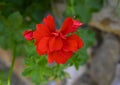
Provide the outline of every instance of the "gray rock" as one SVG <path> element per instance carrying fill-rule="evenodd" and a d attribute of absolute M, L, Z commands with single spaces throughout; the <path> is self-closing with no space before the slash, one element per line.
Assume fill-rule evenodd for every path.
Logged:
<path fill-rule="evenodd" d="M 99 85 L 110 85 L 112 80 L 113 80 L 113 76 L 115 76 L 115 72 L 117 63 L 119 60 L 120 44 L 118 40 L 114 35 L 110 34 L 104 34 L 103 37 L 103 42 L 101 46 L 94 51 L 94 56 L 93 54 L 94 58 L 92 60 L 91 58 L 90 67 L 91 65 L 90 72 L 92 79 L 94 79 L 98 84 Z"/>
<path fill-rule="evenodd" d="M 116 68 L 116 74 L 114 79 L 111 85 L 120 85 L 120 64 L 118 64 Z"/>

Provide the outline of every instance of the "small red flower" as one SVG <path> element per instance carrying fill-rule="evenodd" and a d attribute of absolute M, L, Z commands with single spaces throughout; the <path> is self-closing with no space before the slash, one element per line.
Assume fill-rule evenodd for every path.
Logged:
<path fill-rule="evenodd" d="M 23 34 L 24 38 L 27 40 L 32 40 L 33 38 L 33 31 L 31 30 L 26 30 Z"/>
<path fill-rule="evenodd" d="M 39 55 L 49 54 L 48 55 L 48 62 L 51 63 L 55 62 L 59 64 L 63 64 L 66 63 L 67 60 L 71 57 L 72 57 L 73 53 L 77 51 L 79 49 L 83 47 L 83 43 L 82 39 L 77 35 L 73 33 L 79 28 L 77 27 L 79 27 L 83 24 L 77 20 L 75 20 L 70 17 L 66 18 L 60 30 L 58 30 L 56 29 L 54 20 L 52 16 L 50 15 L 47 16 L 47 17 L 43 19 L 43 24 L 36 24 L 36 29 L 33 33 L 33 37 L 32 39 L 34 38 L 35 40 L 36 50 Z M 69 34 L 71 35 L 68 35 Z M 28 35 L 27 36 L 28 38 Z"/>

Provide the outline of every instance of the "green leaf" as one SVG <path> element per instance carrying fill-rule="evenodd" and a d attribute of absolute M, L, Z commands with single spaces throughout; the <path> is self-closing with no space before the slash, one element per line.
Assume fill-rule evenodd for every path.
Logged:
<path fill-rule="evenodd" d="M 22 75 L 27 76 L 31 76 L 32 72 L 33 72 L 33 68 L 28 67 L 28 68 L 25 69 L 22 73 Z"/>
<path fill-rule="evenodd" d="M 9 25 L 13 28 L 17 28 L 22 25 L 23 18 L 21 14 L 19 12 L 15 12 L 9 16 L 8 19 L 8 25 Z"/>

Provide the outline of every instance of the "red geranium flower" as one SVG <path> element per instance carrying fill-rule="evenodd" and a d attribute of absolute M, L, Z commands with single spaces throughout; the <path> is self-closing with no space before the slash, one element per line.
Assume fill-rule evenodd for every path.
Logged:
<path fill-rule="evenodd" d="M 73 53 L 75 52 L 83 46 L 83 42 L 81 38 L 77 35 L 73 33 L 78 29 L 78 27 L 82 25 L 82 23 L 77 20 L 75 20 L 70 17 L 66 18 L 60 30 L 58 30 L 56 29 L 54 20 L 52 16 L 50 15 L 48 15 L 45 19 L 44 17 L 43 24 L 38 24 L 36 25 L 36 29 L 33 33 L 33 37 L 35 40 L 36 50 L 39 55 L 49 54 L 48 55 L 48 62 L 51 63 L 55 62 L 59 64 L 63 64 L 66 63 L 67 60 L 71 57 L 72 57 Z"/>
<path fill-rule="evenodd" d="M 55 62 L 59 64 L 63 64 L 71 57 L 74 52 L 75 52 L 83 46 L 83 43 L 81 39 L 75 34 L 73 34 L 69 36 L 66 34 L 72 33 L 70 32 L 75 32 L 78 28 L 78 27 L 82 25 L 83 24 L 78 21 L 79 20 L 74 20 L 70 17 L 66 18 L 60 30 L 56 30 L 55 23 L 53 17 L 50 15 L 49 14 L 46 18 L 44 18 L 43 22 L 45 23 L 41 24 L 37 24 L 36 26 L 36 29 L 33 34 L 33 36 L 36 41 L 36 49 L 39 55 L 48 54 L 48 62 L 51 63 L 55 61 Z"/>

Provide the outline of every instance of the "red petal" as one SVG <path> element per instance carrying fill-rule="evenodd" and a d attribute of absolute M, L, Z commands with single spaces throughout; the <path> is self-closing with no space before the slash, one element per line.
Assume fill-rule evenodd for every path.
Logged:
<path fill-rule="evenodd" d="M 24 38 L 27 40 L 32 40 L 33 38 L 33 31 L 31 30 L 26 30 L 23 34 Z"/>
<path fill-rule="evenodd" d="M 39 42 L 37 45 L 36 50 L 37 51 L 39 55 L 47 54 L 49 51 L 48 45 L 49 39 L 49 37 L 43 37 Z"/>
<path fill-rule="evenodd" d="M 36 29 L 33 33 L 33 36 L 36 41 L 36 44 L 39 42 L 41 38 L 45 37 L 50 35 L 50 34 L 49 30 L 47 26 L 42 24 L 36 24 Z"/>
<path fill-rule="evenodd" d="M 62 26 L 61 31 L 61 33 L 65 35 L 66 34 L 70 33 L 71 31 L 71 29 L 73 22 L 71 17 L 69 17 L 65 19 Z"/>
<path fill-rule="evenodd" d="M 81 38 L 78 38 L 80 37 L 74 34 L 70 36 L 69 35 L 65 41 L 64 39 L 64 45 L 63 49 L 64 51 L 68 51 L 69 52 L 70 51 L 75 52 L 83 46 L 83 42 Z"/>
<path fill-rule="evenodd" d="M 68 59 L 71 58 L 73 53 L 71 52 L 59 51 L 55 51 L 57 52 L 50 53 L 48 56 L 48 62 L 50 63 L 55 62 L 59 64 L 65 64 Z"/>
<path fill-rule="evenodd" d="M 64 35 L 69 33 L 74 32 L 78 29 L 78 27 L 82 25 L 82 23 L 77 20 L 73 20 L 71 17 L 67 17 L 69 18 L 66 18 L 63 24 L 61 29 L 61 33 L 65 34 Z"/>
<path fill-rule="evenodd" d="M 72 40 L 68 38 L 64 41 L 64 48 L 63 46 L 64 51 L 69 51 L 76 52 L 78 49 L 78 45 L 76 40 Z"/>
<path fill-rule="evenodd" d="M 55 31 L 55 23 L 53 17 L 50 15 L 49 14 L 46 18 L 45 17 L 43 21 L 45 25 L 49 28 L 50 32 Z"/>
<path fill-rule="evenodd" d="M 73 25 L 72 32 L 75 32 L 79 27 L 83 25 L 80 21 L 76 20 L 73 20 Z"/>
<path fill-rule="evenodd" d="M 51 51 L 56 51 L 61 49 L 63 45 L 62 39 L 58 37 L 51 37 L 49 43 L 50 52 Z"/>
<path fill-rule="evenodd" d="M 78 48 L 78 49 L 82 48 L 84 44 L 82 40 L 78 35 L 74 34 L 68 37 L 70 40 L 76 40 Z"/>
<path fill-rule="evenodd" d="M 84 44 L 81 38 L 78 37 L 78 39 L 76 38 L 78 42 L 78 47 L 79 49 L 83 47 L 84 45 Z"/>

